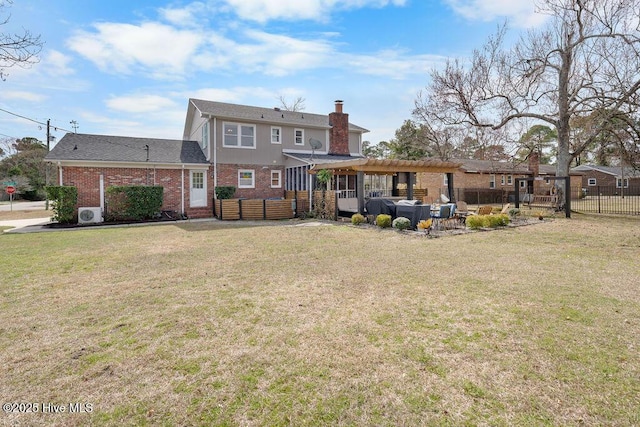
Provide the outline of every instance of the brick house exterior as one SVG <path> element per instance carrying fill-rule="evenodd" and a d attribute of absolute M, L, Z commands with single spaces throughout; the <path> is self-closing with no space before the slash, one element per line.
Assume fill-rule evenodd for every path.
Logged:
<path fill-rule="evenodd" d="M 213 165 L 213 186 L 232 186 L 236 188 L 234 198 L 283 198 L 286 191 L 301 191 L 310 192 L 313 188 L 313 177 L 307 172 L 318 161 L 336 161 L 362 157 L 362 136 L 367 130 L 349 122 L 349 115 L 343 112 L 343 101 L 336 101 L 334 111 L 327 115 L 287 111 L 276 108 L 266 108 L 194 99 L 189 99 L 183 136 L 185 140 L 197 140 L 206 158 Z M 313 149 L 311 141 L 318 147 Z"/>
<path fill-rule="evenodd" d="M 452 161 L 461 163 L 460 169 L 453 174 L 455 199 L 475 202 L 476 198 L 498 202 L 497 196 L 506 195 L 508 201 L 508 194 L 515 193 L 515 179 L 539 177 L 543 179 L 520 183 L 519 192 L 540 195 L 550 194 L 554 185 L 554 180 L 545 181 L 544 177 L 555 177 L 555 166 L 539 164 L 537 155 L 531 155 L 527 162 L 516 163 L 512 162 L 470 159 L 453 159 Z M 442 194 L 447 195 L 447 178 L 445 174 L 421 174 L 417 179 L 417 186 L 427 189 L 427 201 L 434 201 Z M 580 176 L 572 173 L 571 182 L 572 191 L 578 191 L 580 184 Z"/>
<path fill-rule="evenodd" d="M 169 140 L 69 133 L 64 136 L 47 156 L 45 160 L 56 166 L 56 180 L 58 185 L 76 186 L 78 190 L 78 208 L 87 207 L 100 207 L 104 215 L 105 207 L 104 193 L 108 187 L 119 185 L 158 185 L 164 187 L 162 209 L 183 213 L 192 218 L 212 216 L 212 197 L 213 191 L 211 165 L 206 160 L 197 143 L 192 141 Z"/>
<path fill-rule="evenodd" d="M 607 194 L 614 195 L 621 191 L 624 185 L 625 195 L 640 195 L 640 172 L 630 167 L 626 167 L 622 168 L 618 166 L 612 167 L 608 166 L 588 165 L 581 165 L 572 169 L 572 173 L 576 173 L 581 175 L 581 185 L 585 194 L 588 195 L 599 190 L 606 188 Z"/>

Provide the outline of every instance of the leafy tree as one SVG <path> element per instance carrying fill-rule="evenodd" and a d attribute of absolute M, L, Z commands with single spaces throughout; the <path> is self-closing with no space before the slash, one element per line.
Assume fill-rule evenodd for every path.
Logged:
<path fill-rule="evenodd" d="M 549 16 L 548 24 L 543 28 L 525 33 L 509 50 L 502 47 L 507 27 L 502 26 L 481 49 L 475 50 L 468 64 L 454 59 L 449 60 L 444 68 L 431 73 L 431 81 L 425 92 L 419 96 L 417 107 L 433 110 L 446 125 L 467 124 L 483 128 L 500 129 L 515 121 L 533 119 L 545 123 L 557 131 L 557 158 L 556 173 L 560 176 L 568 175 L 572 161 L 606 131 L 602 124 L 607 123 L 619 112 L 631 114 L 640 108 L 640 31 L 638 27 L 639 6 L 637 0 L 540 0 L 536 2 L 538 12 Z M 576 145 L 571 145 L 572 119 L 601 110 L 601 120 L 586 132 Z"/>
<path fill-rule="evenodd" d="M 527 132 L 522 135 L 519 141 L 519 148 L 516 154 L 516 158 L 522 160 L 527 159 L 530 154 L 535 151 L 539 152 L 540 164 L 547 164 L 551 163 L 551 158 L 555 150 L 553 150 L 553 144 L 557 139 L 557 133 L 554 128 L 544 125 L 538 124 L 529 128 Z"/>
<path fill-rule="evenodd" d="M 30 193 L 32 197 L 44 197 L 44 191 L 46 172 L 46 166 L 44 159 L 47 153 L 47 147 L 35 138 L 27 137 L 15 141 L 11 146 L 12 150 L 15 153 L 0 160 L 0 178 L 15 180 L 18 184 L 18 192 L 25 194 Z"/>
<path fill-rule="evenodd" d="M 365 157 L 372 158 L 376 158 L 380 159 L 389 158 L 391 154 L 391 148 L 388 141 L 381 141 L 377 144 L 373 144 L 369 141 L 363 141 L 362 153 Z"/>
<path fill-rule="evenodd" d="M 21 66 L 28 66 L 38 61 L 37 56 L 42 48 L 42 42 L 39 35 L 33 35 L 29 30 L 23 30 L 23 34 L 17 34 L 0 31 L 0 79 L 5 80 L 7 75 L 5 69 L 16 65 Z M 10 15 L 3 19 L 3 9 L 13 2 L 10 0 L 0 0 L 0 26 L 6 25 L 9 21 Z"/>

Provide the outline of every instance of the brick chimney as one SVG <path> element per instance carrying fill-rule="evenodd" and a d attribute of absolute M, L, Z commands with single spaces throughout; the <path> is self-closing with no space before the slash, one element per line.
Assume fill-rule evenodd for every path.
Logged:
<path fill-rule="evenodd" d="M 329 123 L 331 127 L 329 143 L 329 154 L 342 155 L 349 155 L 349 125 L 348 114 L 343 113 L 343 100 L 335 100 L 335 111 L 329 114 Z"/>

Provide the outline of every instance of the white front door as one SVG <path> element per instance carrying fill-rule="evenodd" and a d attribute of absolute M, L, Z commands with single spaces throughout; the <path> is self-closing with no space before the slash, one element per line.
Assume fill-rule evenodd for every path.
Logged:
<path fill-rule="evenodd" d="M 205 180 L 206 172 L 204 171 L 198 171 L 190 170 L 190 207 L 207 207 L 207 201 L 206 196 L 207 192 L 206 185 L 206 178 Z"/>

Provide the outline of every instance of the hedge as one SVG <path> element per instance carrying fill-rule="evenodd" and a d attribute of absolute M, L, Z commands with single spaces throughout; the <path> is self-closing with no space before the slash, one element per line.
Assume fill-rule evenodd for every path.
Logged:
<path fill-rule="evenodd" d="M 151 219 L 160 215 L 163 202 L 163 194 L 164 188 L 161 186 L 111 186 L 106 189 L 106 208 L 105 221 L 134 221 Z"/>
<path fill-rule="evenodd" d="M 47 194 L 47 198 L 52 201 L 52 209 L 53 213 L 52 220 L 62 224 L 68 224 L 76 221 L 76 208 L 78 196 L 77 188 L 73 186 L 46 186 L 45 190 Z"/>

